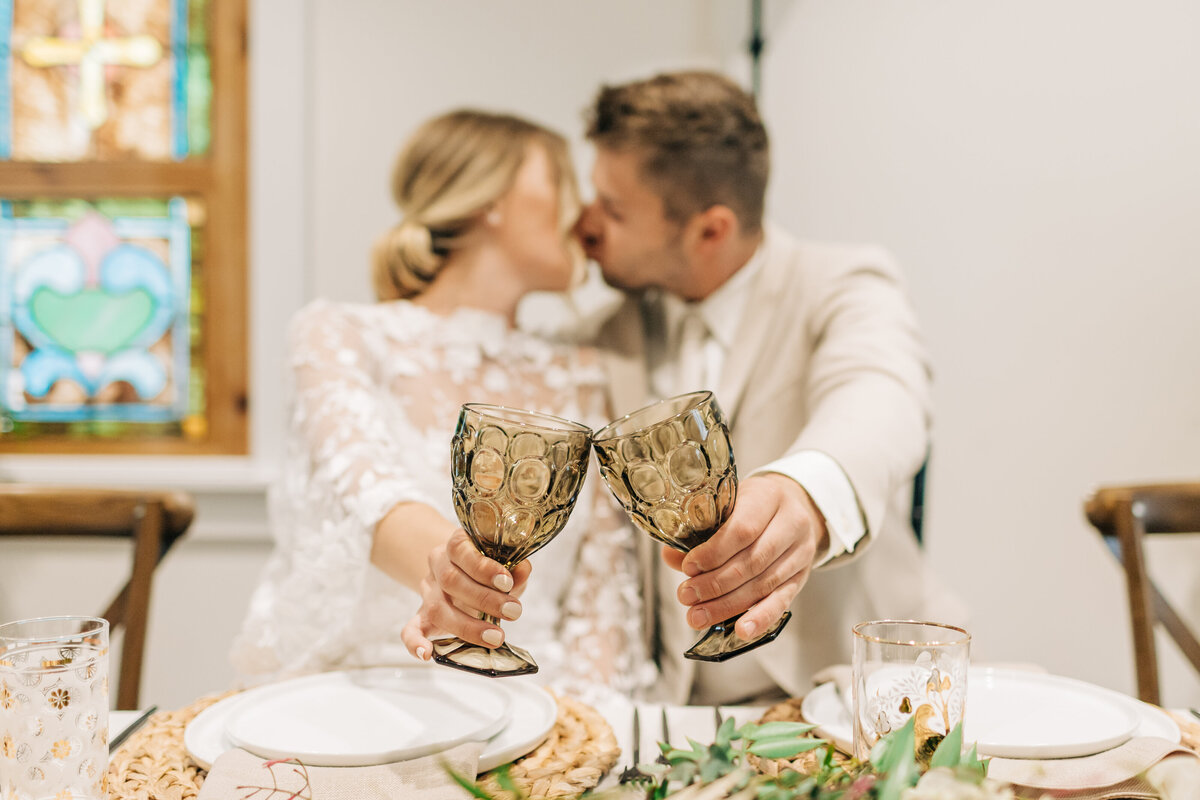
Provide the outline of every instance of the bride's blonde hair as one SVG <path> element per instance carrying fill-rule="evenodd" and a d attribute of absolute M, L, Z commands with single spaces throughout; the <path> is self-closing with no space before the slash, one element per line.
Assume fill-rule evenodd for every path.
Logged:
<path fill-rule="evenodd" d="M 516 116 L 465 109 L 450 112 L 427 121 L 410 137 L 397 159 L 391 182 L 392 194 L 403 215 L 402 221 L 385 232 L 377 241 L 372 252 L 372 282 L 378 300 L 409 298 L 421 293 L 435 278 L 447 255 L 466 244 L 477 221 L 511 187 L 531 145 L 543 146 L 551 160 L 559 186 L 560 222 L 564 229 L 572 224 L 579 205 L 578 191 L 565 140 L 559 134 Z"/>

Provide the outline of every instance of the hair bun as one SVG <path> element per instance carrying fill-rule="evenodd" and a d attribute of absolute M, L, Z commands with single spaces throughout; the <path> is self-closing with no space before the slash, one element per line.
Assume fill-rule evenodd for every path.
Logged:
<path fill-rule="evenodd" d="M 436 275 L 442 260 L 433 250 L 433 237 L 428 227 L 413 219 L 407 219 L 387 231 L 376 244 L 374 256 L 374 280 L 377 296 L 381 299 L 407 298 L 418 294 L 426 288 Z"/>

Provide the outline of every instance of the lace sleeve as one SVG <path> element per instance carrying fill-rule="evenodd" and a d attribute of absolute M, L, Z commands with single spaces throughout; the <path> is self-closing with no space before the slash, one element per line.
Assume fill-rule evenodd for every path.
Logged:
<path fill-rule="evenodd" d="M 359 606 L 366 591 L 375 526 L 389 509 L 406 500 L 427 502 L 398 454 L 405 431 L 394 403 L 389 405 L 378 382 L 378 363 L 386 352 L 377 332 L 344 306 L 318 301 L 298 312 L 289 329 L 289 372 L 291 413 L 283 478 L 271 491 L 271 517 L 276 546 L 251 601 L 251 609 L 231 652 L 231 661 L 243 680 L 254 682 L 283 675 L 331 668 L 358 644 Z"/>
<path fill-rule="evenodd" d="M 304 309 L 294 320 L 290 333 L 294 395 L 292 433 L 301 452 L 297 454 L 308 462 L 312 482 L 328 486 L 342 511 L 370 531 L 389 510 L 401 501 L 428 502 L 413 479 L 403 473 L 398 436 L 402 435 L 395 405 L 381 402 L 386 392 L 379 384 L 378 356 L 385 349 L 370 338 L 381 335 L 356 320 L 352 314 L 330 303 L 316 303 Z"/>

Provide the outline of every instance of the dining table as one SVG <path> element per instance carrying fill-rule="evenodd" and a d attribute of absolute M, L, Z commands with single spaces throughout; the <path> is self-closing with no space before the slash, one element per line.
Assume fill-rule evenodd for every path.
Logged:
<path fill-rule="evenodd" d="M 617 786 L 623 772 L 638 762 L 652 762 L 659 754 L 658 742 L 667 742 L 676 747 L 689 747 L 689 741 L 708 743 L 712 741 L 722 720 L 733 719 L 737 725 L 760 720 L 770 705 L 681 705 L 630 700 L 624 696 L 609 691 L 589 695 L 588 702 L 610 726 L 620 752 L 617 762 L 600 780 L 596 790 Z M 1060 794 L 1056 796 L 1095 800 L 1124 797 L 1140 798 L 1159 797 L 1165 800 L 1200 800 L 1200 758 L 1192 751 L 1185 768 L 1184 782 L 1175 780 L 1174 784 L 1189 787 L 1181 790 L 1124 795 L 1099 791 Z M 1192 726 L 1188 709 L 1179 709 L 1169 712 L 1184 731 L 1183 745 L 1200 746 L 1200 716 Z M 144 710 L 116 710 L 110 713 L 110 737 L 115 737 L 126 728 L 145 719 Z M 1182 764 L 1182 758 L 1176 758 L 1177 766 Z M 635 731 L 639 741 L 634 741 Z"/>

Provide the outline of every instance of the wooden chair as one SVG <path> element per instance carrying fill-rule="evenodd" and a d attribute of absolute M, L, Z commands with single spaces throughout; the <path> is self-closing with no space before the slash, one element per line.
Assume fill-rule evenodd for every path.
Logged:
<path fill-rule="evenodd" d="M 1157 485 L 1115 486 L 1098 489 L 1085 503 L 1085 512 L 1088 519 L 1098 530 L 1124 567 L 1130 607 L 1139 699 L 1158 705 L 1160 701 L 1158 665 L 1154 634 L 1155 623 L 1161 623 L 1195 669 L 1200 673 L 1200 643 L 1148 576 L 1142 544 L 1145 535 L 1192 533 L 1200 532 L 1200 482 Z"/>
<path fill-rule="evenodd" d="M 181 492 L 38 486 L 8 484 L 0 486 L 0 536 L 45 537 L 128 537 L 132 539 L 132 563 L 130 577 L 101 615 L 113 627 L 122 626 L 124 630 L 116 708 L 139 708 L 139 693 L 154 570 L 173 544 L 185 534 L 194 517 L 194 501 L 190 495 Z"/>

